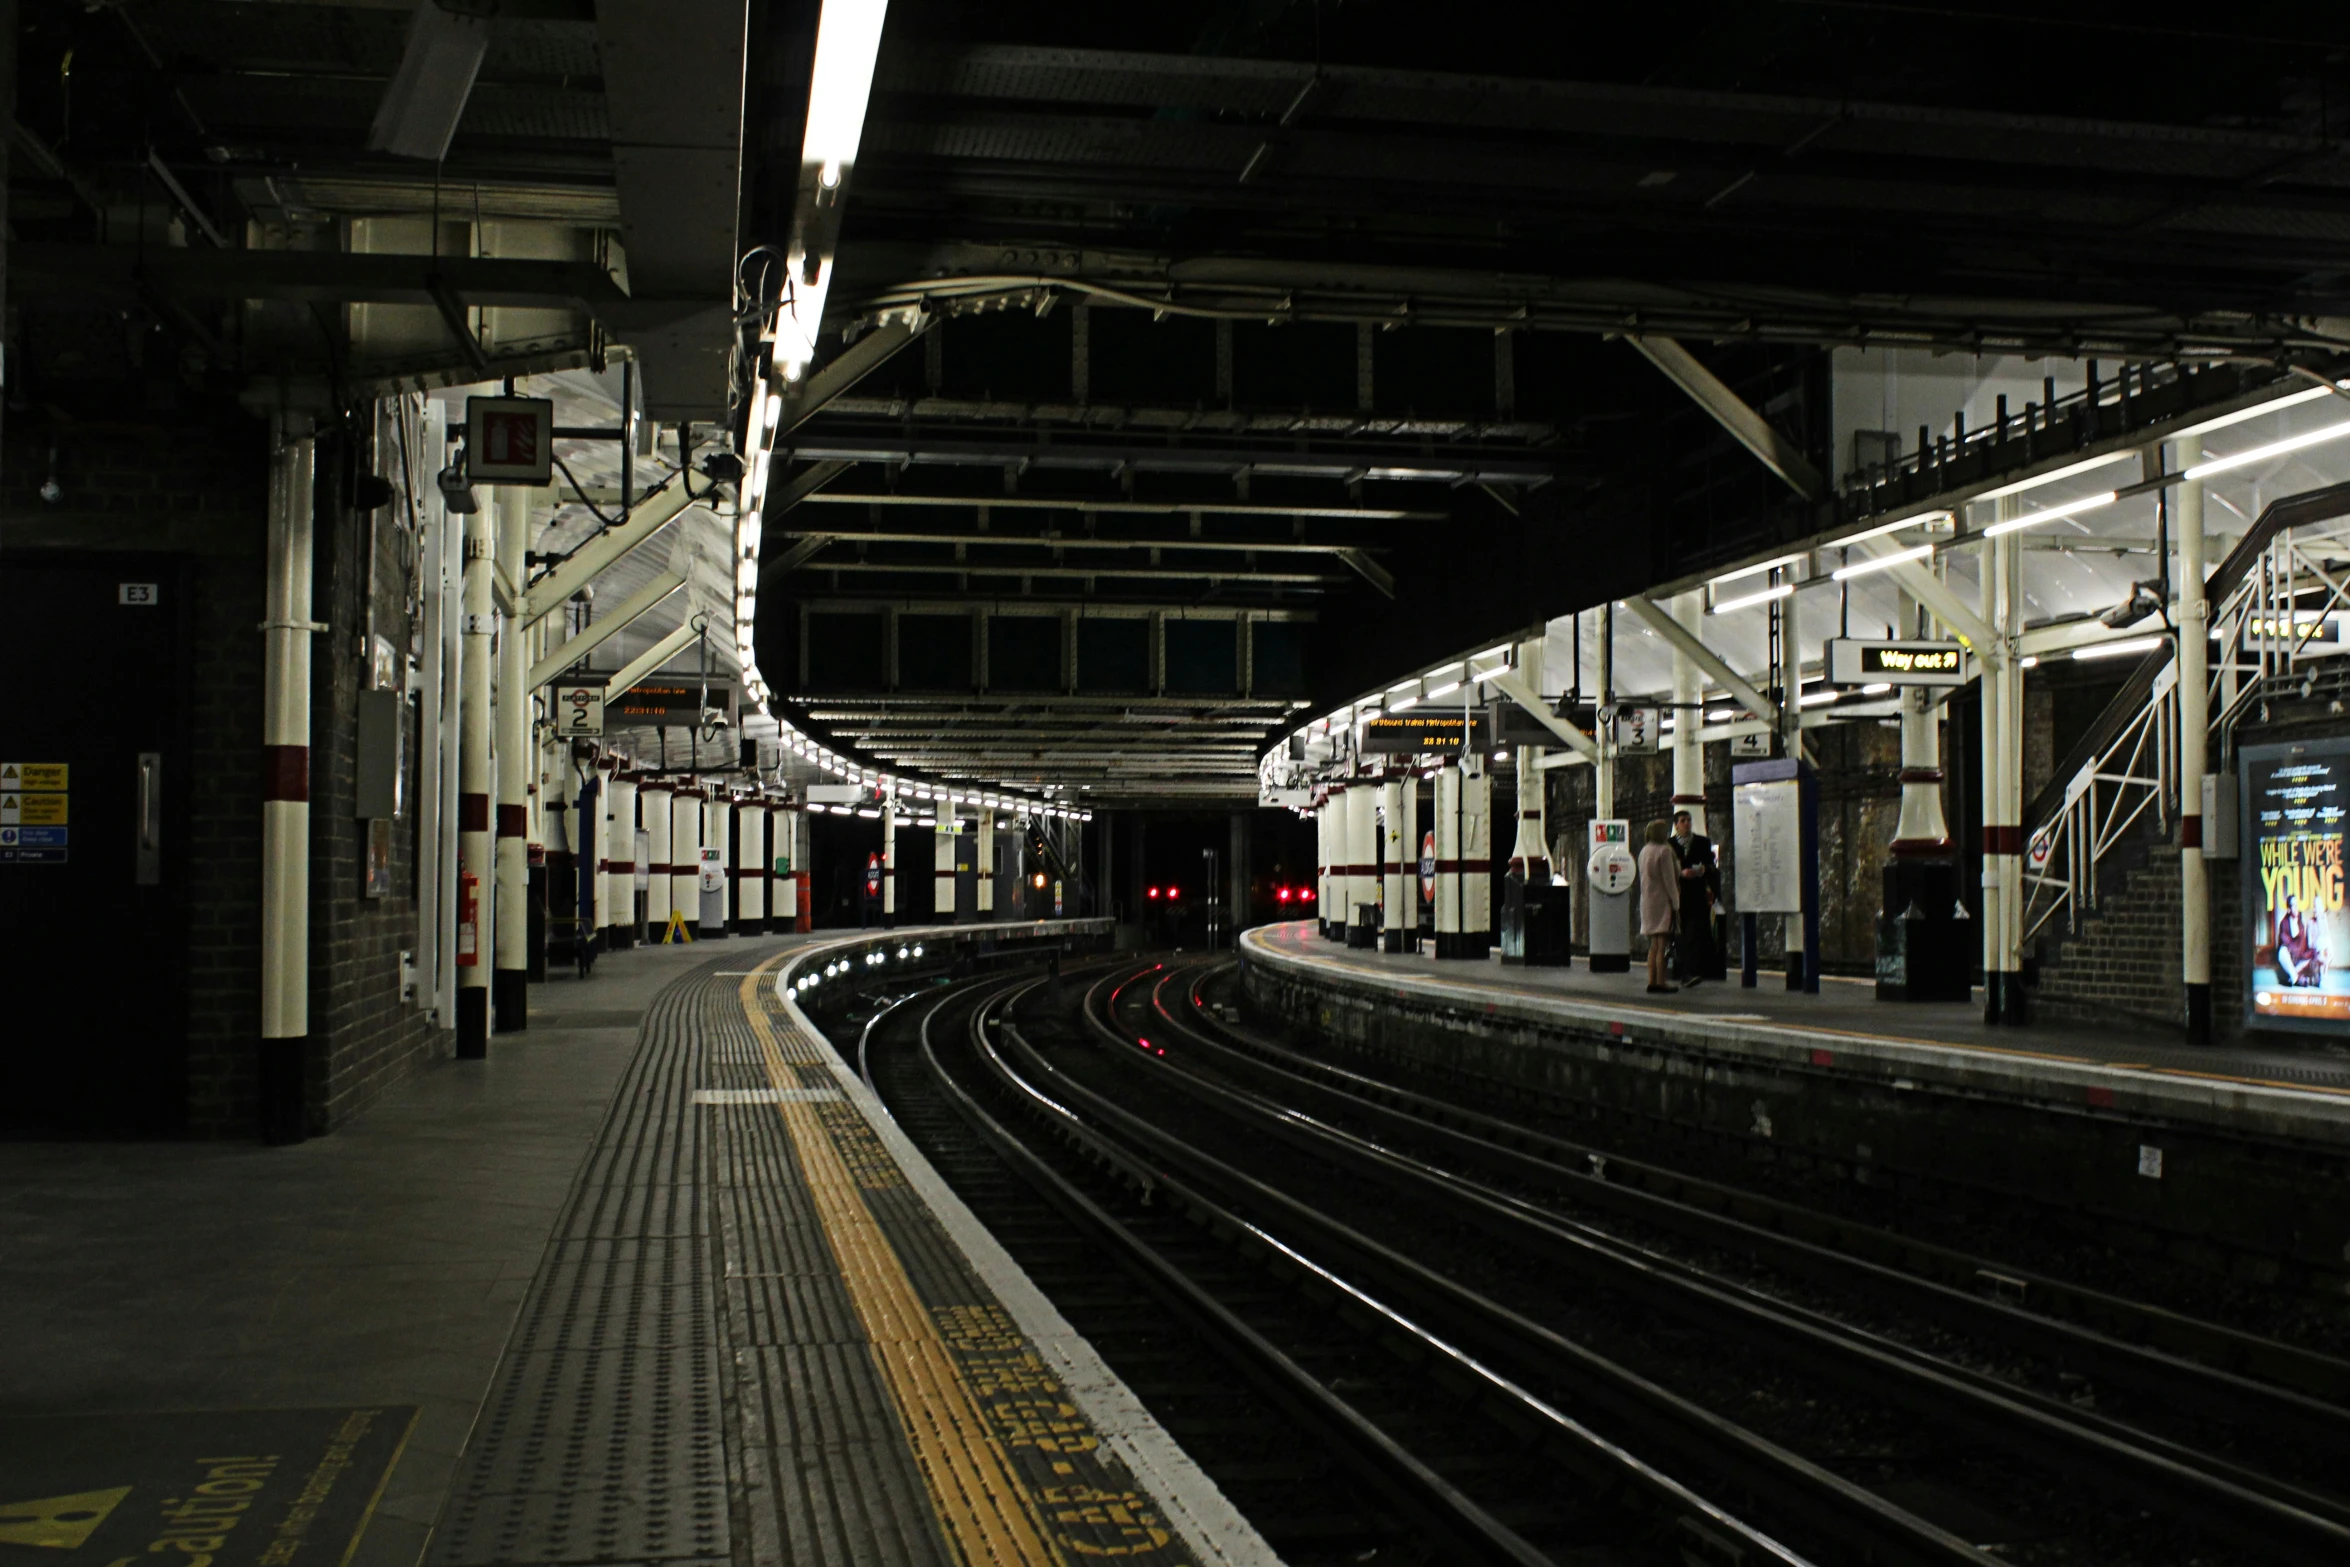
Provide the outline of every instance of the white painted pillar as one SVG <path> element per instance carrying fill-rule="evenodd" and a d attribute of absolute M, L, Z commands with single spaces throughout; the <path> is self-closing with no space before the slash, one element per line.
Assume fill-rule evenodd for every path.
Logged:
<path fill-rule="evenodd" d="M 703 823 L 704 792 L 697 786 L 681 784 L 671 794 L 671 827 L 669 893 L 672 915 L 681 920 L 687 932 L 698 937 L 700 912 L 699 865 Z"/>
<path fill-rule="evenodd" d="M 614 920 L 614 818 L 613 795 L 618 769 L 617 760 L 609 755 L 596 757 L 590 770 L 597 788 L 586 825 L 586 850 L 591 873 L 589 884 L 592 911 L 586 923 L 587 938 L 598 951 L 612 945 L 608 932 Z"/>
<path fill-rule="evenodd" d="M 457 1055 L 464 1060 L 487 1057 L 490 976 L 495 963 L 495 866 L 490 800 L 495 783 L 492 698 L 496 612 L 494 589 L 496 541 L 495 496 L 464 518 L 463 610 L 460 664 L 460 806 Z"/>
<path fill-rule="evenodd" d="M 522 1031 L 528 1024 L 529 861 L 528 802 L 533 771 L 526 628 L 514 619 L 501 617 L 496 643 L 493 751 L 497 784 L 494 847 L 496 933 L 492 977 L 492 1008 L 497 1032 Z M 489 490 L 484 508 L 494 514 L 495 568 L 511 588 L 518 589 L 526 579 L 525 555 L 529 538 L 530 493 L 522 488 L 505 487 Z"/>
<path fill-rule="evenodd" d="M 1984 658 L 1981 685 L 1983 924 L 1986 1023 L 2023 1021 L 2019 968 L 2021 845 L 2020 808 L 2020 673 L 2012 646 L 2019 606 L 2015 586 L 2017 552 L 2013 533 L 1988 540 L 1981 548 L 1978 608 L 1996 638 Z M 2018 515 L 2015 497 L 2003 497 L 1996 503 L 1999 520 Z"/>
<path fill-rule="evenodd" d="M 696 934 L 705 938 L 726 936 L 730 930 L 733 901 L 733 879 L 728 873 L 733 863 L 731 851 L 731 831 L 734 813 L 731 799 L 725 788 L 713 786 L 705 803 L 703 817 L 703 847 L 717 851 L 718 889 L 714 895 L 714 908 L 707 901 L 702 909 L 706 916 L 714 912 L 715 918 L 704 918 Z"/>
<path fill-rule="evenodd" d="M 1614 819 L 1616 813 L 1616 753 L 1613 723 L 1606 721 L 1606 710 L 1613 705 L 1615 698 L 1613 678 L 1613 634 L 1615 607 L 1612 602 L 1602 608 L 1597 664 L 1602 713 L 1595 740 L 1598 756 L 1594 763 L 1594 814 L 1598 820 Z"/>
<path fill-rule="evenodd" d="M 1314 813 L 1316 836 L 1316 918 L 1321 933 L 1326 939 L 1332 934 L 1335 904 L 1332 869 L 1334 863 L 1333 828 L 1343 794 L 1332 789 Z"/>
<path fill-rule="evenodd" d="M 1697 735 L 1703 721 L 1701 674 L 1693 659 L 1676 645 L 1673 655 L 1674 731 L 1672 749 L 1672 811 L 1689 811 L 1695 833 L 1707 833 L 1704 754 Z M 1700 635 L 1703 618 L 1703 591 L 1691 591 L 1675 595 L 1670 604 L 1671 617 L 1694 636 Z"/>
<path fill-rule="evenodd" d="M 933 838 L 933 884 L 934 920 L 940 924 L 954 923 L 956 919 L 955 853 L 957 832 L 960 824 L 952 808 L 942 803 L 938 811 Z"/>
<path fill-rule="evenodd" d="M 1414 785 L 1390 775 L 1379 786 L 1381 894 L 1381 950 L 1392 953 L 1409 950 L 1409 937 L 1414 927 L 1411 907 L 1407 900 L 1408 875 L 1405 869 L 1406 846 L 1403 798 Z"/>
<path fill-rule="evenodd" d="M 2178 667 L 2182 949 L 2187 1035 L 2192 1043 L 2210 1043 L 2212 1028 L 2211 971 L 2211 898 L 2203 846 L 2202 785 L 2209 768 L 2209 607 L 2206 597 L 2205 486 L 2199 481 L 2181 483 L 2175 491 L 2174 529 L 2178 540 Z M 2173 467 L 2183 470 L 2202 460 L 2201 437 L 2184 437 L 2173 444 Z"/>
<path fill-rule="evenodd" d="M 770 871 L 768 867 L 768 811 L 765 802 L 754 797 L 738 803 L 736 810 L 736 865 L 738 870 L 735 924 L 738 933 L 754 936 L 765 935 L 768 925 Z"/>
<path fill-rule="evenodd" d="M 631 947 L 640 939 L 641 929 L 635 886 L 637 815 L 640 774 L 624 769 L 616 771 L 610 779 L 609 834 L 608 851 L 610 912 L 604 916 L 608 945 Z"/>
<path fill-rule="evenodd" d="M 315 447 L 311 437 L 292 438 L 291 420 L 279 430 L 271 455 L 268 500 L 263 694 L 261 996 L 258 1084 L 260 1134 L 270 1143 L 299 1142 L 307 1133 L 310 822 L 311 645 L 313 604 Z"/>
<path fill-rule="evenodd" d="M 1432 803 L 1436 882 L 1433 916 L 1436 958 L 1450 959 L 1462 956 L 1460 845 L 1461 770 L 1449 762 L 1438 769 L 1433 782 Z"/>
<path fill-rule="evenodd" d="M 1949 856 L 1952 846 L 1943 808 L 1943 775 L 1940 753 L 1940 710 L 1933 688 L 1899 688 L 1901 769 L 1900 776 L 1900 811 L 1890 852 L 1894 858 L 1939 858 Z M 1909 637 L 1917 635 L 1918 605 L 1905 591 L 1898 596 L 1899 611 L 1898 636 Z"/>
<path fill-rule="evenodd" d="M 996 815 L 992 808 L 984 808 L 977 815 L 975 857 L 976 886 L 975 917 L 983 922 L 996 918 Z"/>
<path fill-rule="evenodd" d="M 1404 946 L 1406 950 L 1418 950 L 1422 895 L 1417 866 L 1422 846 L 1418 806 L 1419 778 L 1408 772 L 1401 781 L 1399 805 L 1404 887 L 1403 910 Z"/>
<path fill-rule="evenodd" d="M 770 799 L 767 804 L 768 864 L 772 874 L 769 890 L 769 929 L 775 933 L 788 933 L 795 929 L 798 912 L 796 878 L 792 873 L 798 866 L 793 844 L 795 811 L 788 803 Z"/>
<path fill-rule="evenodd" d="M 1516 754 L 1514 846 L 1509 868 L 1521 875 L 1527 884 L 1544 884 L 1549 880 L 1549 851 L 1545 815 L 1545 775 L 1539 766 L 1548 749 L 1540 746 L 1520 746 Z M 1517 652 L 1518 673 L 1531 692 L 1540 697 L 1544 681 L 1544 639 L 1539 636 L 1520 641 Z"/>
<path fill-rule="evenodd" d="M 640 787 L 639 807 L 647 832 L 647 892 L 645 916 L 646 939 L 651 942 L 662 941 L 671 916 L 671 861 L 673 829 L 674 784 L 669 779 L 646 779 Z"/>
<path fill-rule="evenodd" d="M 898 872 L 897 836 L 898 818 L 898 802 L 893 790 L 884 797 L 882 804 L 882 847 L 881 922 L 884 928 L 894 926 L 897 908 Z"/>
<path fill-rule="evenodd" d="M 1462 956 L 1482 958 L 1489 953 L 1492 943 L 1491 877 L 1492 781 L 1480 757 L 1465 757 L 1461 785 L 1460 831 Z"/>
<path fill-rule="evenodd" d="M 1375 923 L 1370 928 L 1375 933 L 1379 894 L 1378 787 L 1372 779 L 1356 779 L 1347 794 L 1348 941 L 1351 946 L 1361 940 L 1363 911 L 1369 910 Z"/>
<path fill-rule="evenodd" d="M 1802 648 L 1798 609 L 1800 593 L 1780 598 L 1772 606 L 1780 622 L 1780 684 L 1784 699 L 1781 716 L 1782 757 L 1799 760 L 1804 753 L 1800 724 L 1802 687 Z M 1802 990 L 1807 959 L 1805 919 L 1801 911 L 1782 915 L 1788 988 Z M 1784 580 L 1795 581 L 1794 567 L 1787 567 Z"/>

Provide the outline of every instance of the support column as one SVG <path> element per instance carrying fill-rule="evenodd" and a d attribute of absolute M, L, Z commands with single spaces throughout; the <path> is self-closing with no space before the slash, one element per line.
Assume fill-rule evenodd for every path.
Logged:
<path fill-rule="evenodd" d="M 2000 717 L 2003 729 L 2001 782 L 2003 793 L 2001 818 L 2006 849 L 2001 885 L 2003 969 L 2006 977 L 2002 1022 L 2019 1027 L 2027 1021 L 2021 954 L 2025 887 L 2023 880 L 2023 673 L 2018 646 L 2025 612 L 2021 579 L 2023 536 L 2011 533 L 1994 542 L 2002 547 L 2001 618 L 1997 625 L 2002 647 Z"/>
<path fill-rule="evenodd" d="M 673 783 L 667 779 L 645 779 L 639 791 L 639 807 L 647 832 L 647 888 L 645 914 L 646 939 L 650 942 L 662 941 L 671 916 L 671 858 L 673 834 Z"/>
<path fill-rule="evenodd" d="M 535 692 L 523 692 L 526 766 L 526 983 L 544 983 L 547 979 L 547 922 L 549 887 L 547 848 L 547 782 L 553 770 L 550 758 L 550 737 L 532 710 Z M 544 650 L 549 621 L 545 619 L 524 628 L 523 651 L 526 661 L 535 662 Z"/>
<path fill-rule="evenodd" d="M 882 886 L 881 921 L 883 928 L 892 928 L 896 925 L 898 859 L 896 846 L 898 818 L 897 801 L 893 788 L 885 797 L 882 806 Z"/>
<path fill-rule="evenodd" d="M 461 1059 L 485 1059 L 490 1026 L 490 983 L 495 960 L 495 860 L 490 799 L 495 784 L 492 697 L 496 612 L 494 594 L 497 504 L 494 496 L 465 517 L 459 697 L 460 705 L 458 936 L 457 1056 Z"/>
<path fill-rule="evenodd" d="M 1462 950 L 1461 838 L 1460 829 L 1462 773 L 1458 766 L 1448 763 L 1441 766 L 1434 777 L 1432 805 L 1436 868 L 1436 884 L 1434 906 L 1435 958 L 1454 959 L 1466 955 Z"/>
<path fill-rule="evenodd" d="M 1707 834 L 1703 748 L 1697 736 L 1703 721 L 1701 675 L 1694 661 L 1676 645 L 1673 655 L 1673 699 L 1675 719 L 1672 749 L 1672 812 L 1689 811 L 1694 833 Z M 1675 595 L 1669 608 L 1673 619 L 1695 636 L 1700 634 L 1703 614 L 1703 592 L 1693 591 Z"/>
<path fill-rule="evenodd" d="M 702 838 L 704 795 L 699 787 L 682 783 L 672 791 L 669 893 L 672 917 L 681 920 L 688 931 L 699 937 L 700 896 L 699 891 L 699 861 Z"/>
<path fill-rule="evenodd" d="M 291 418 L 280 429 L 272 454 L 268 497 L 262 791 L 261 1019 L 258 1067 L 259 1131 L 272 1144 L 296 1143 L 306 1135 L 309 945 L 309 758 L 311 719 L 311 644 L 314 560 L 314 440 L 294 438 Z"/>
<path fill-rule="evenodd" d="M 1251 911 L 1250 820 L 1246 810 L 1232 813 L 1229 823 L 1226 871 L 1227 879 L 1228 939 L 1236 951 L 1240 932 L 1247 927 Z"/>
<path fill-rule="evenodd" d="M 1492 781 L 1480 756 L 1465 757 L 1461 787 L 1461 956 L 1485 958 L 1492 948 Z"/>
<path fill-rule="evenodd" d="M 596 950 L 606 950 L 615 944 L 610 930 L 614 922 L 614 809 L 612 801 L 618 770 L 617 759 L 606 754 L 594 760 L 595 797 L 588 821 L 591 913 L 586 926 L 586 936 Z"/>
<path fill-rule="evenodd" d="M 501 616 L 495 643 L 497 660 L 493 714 L 493 756 L 497 786 L 494 851 L 495 927 L 492 1003 L 494 1026 L 499 1033 L 525 1030 L 528 1012 L 529 857 L 528 852 L 529 714 L 525 628 L 518 620 Z M 525 581 L 524 555 L 528 530 L 529 496 L 516 487 L 491 490 L 490 507 L 495 517 L 495 570 L 513 588 Z"/>
<path fill-rule="evenodd" d="M 2182 953 L 2187 1039 L 2196 1044 L 2210 1044 L 2212 1034 L 2211 957 L 2211 907 L 2207 865 L 2204 858 L 2203 781 L 2209 771 L 2209 607 L 2205 593 L 2206 571 L 2204 522 L 2205 488 L 2200 481 L 2188 481 L 2175 489 L 2175 526 L 2178 542 L 2178 613 L 2179 764 L 2181 871 Z M 2173 444 L 2174 467 L 2183 470 L 2202 460 L 2201 438 L 2186 436 Z"/>
<path fill-rule="evenodd" d="M 717 890 L 703 894 L 697 933 L 703 939 L 724 938 L 731 926 L 733 879 L 728 873 L 733 862 L 730 851 L 734 809 L 731 798 L 723 788 L 713 787 L 704 805 L 702 845 L 705 849 L 716 850 Z M 697 888 L 700 883 L 697 863 Z"/>
<path fill-rule="evenodd" d="M 1782 702 L 1780 720 L 1781 756 L 1799 760 L 1804 753 L 1800 724 L 1802 687 L 1798 595 L 1790 593 L 1770 606 L 1780 628 L 1779 669 Z M 1801 911 L 1783 915 L 1786 989 L 1799 992 L 1806 987 L 1806 915 Z M 1787 581 L 1793 581 L 1793 568 L 1781 568 Z"/>
<path fill-rule="evenodd" d="M 641 921 L 636 890 L 636 861 L 637 801 L 641 774 L 626 769 L 614 772 L 609 782 L 609 893 L 612 911 L 606 917 L 607 944 L 623 948 L 632 947 L 641 937 Z"/>
<path fill-rule="evenodd" d="M 786 802 L 770 799 L 767 803 L 768 863 L 772 876 L 769 886 L 769 929 L 776 933 L 789 933 L 796 929 L 799 914 L 795 873 L 799 864 L 794 849 L 794 809 Z"/>
<path fill-rule="evenodd" d="M 1518 874 L 1526 885 L 1546 884 L 1550 875 L 1548 838 L 1546 829 L 1544 773 L 1539 766 L 1548 749 L 1540 746 L 1519 746 L 1517 754 L 1515 830 L 1509 870 Z M 1544 681 L 1544 638 L 1534 637 L 1519 642 L 1517 659 L 1520 677 L 1531 692 L 1540 697 Z"/>
<path fill-rule="evenodd" d="M 1415 925 L 1405 896 L 1409 877 L 1405 869 L 1406 844 L 1402 802 L 1408 786 L 1391 775 L 1379 785 L 1381 894 L 1381 950 L 1392 954 L 1412 950 Z"/>
<path fill-rule="evenodd" d="M 1347 944 L 1351 947 L 1376 944 L 1376 922 L 1366 932 L 1361 915 L 1368 909 L 1376 920 L 1379 895 L 1378 790 L 1374 781 L 1367 779 L 1356 779 L 1347 792 L 1347 838 L 1345 850 L 1347 875 Z"/>
<path fill-rule="evenodd" d="M 1418 867 L 1422 844 L 1418 809 L 1419 777 L 1407 771 L 1401 782 L 1400 796 L 1401 830 L 1404 866 L 1406 951 L 1419 950 L 1420 914 L 1422 898 Z M 1246 844 L 1243 836 L 1237 841 Z"/>
<path fill-rule="evenodd" d="M 992 808 L 982 808 L 977 817 L 975 848 L 975 919 L 984 922 L 996 919 L 996 817 Z"/>
<path fill-rule="evenodd" d="M 955 837 L 960 825 L 950 806 L 942 804 L 939 808 L 933 842 L 933 880 L 934 922 L 942 924 L 956 924 Z"/>
<path fill-rule="evenodd" d="M 1326 940 L 1332 935 L 1335 906 L 1332 869 L 1335 859 L 1333 843 L 1335 822 L 1341 807 L 1342 793 L 1334 790 L 1327 794 L 1314 814 L 1316 833 L 1316 918 L 1320 933 Z"/>
<path fill-rule="evenodd" d="M 2019 913 L 2011 908 L 2020 885 L 2022 842 L 2016 813 L 2020 807 L 2020 712 L 2020 670 L 2013 668 L 2016 606 L 2014 534 L 1989 539 L 1982 548 L 1978 609 L 1997 640 L 1984 654 L 1981 688 L 1982 811 L 1985 1017 L 1987 1024 L 2019 1023 L 2024 1019 L 2018 956 Z M 1997 501 L 1999 519 L 2017 514 L 2014 497 Z"/>
<path fill-rule="evenodd" d="M 748 798 L 735 805 L 735 904 L 733 927 L 738 935 L 763 936 L 767 925 L 768 888 L 766 824 L 767 812 L 764 802 Z"/>
<path fill-rule="evenodd" d="M 1598 668 L 1601 720 L 1598 724 L 1595 742 L 1599 754 L 1594 766 L 1594 815 L 1599 820 L 1613 820 L 1616 814 L 1616 754 L 1613 722 L 1607 720 L 1615 701 L 1613 681 L 1613 632 L 1616 606 L 1611 602 L 1602 608 Z"/>

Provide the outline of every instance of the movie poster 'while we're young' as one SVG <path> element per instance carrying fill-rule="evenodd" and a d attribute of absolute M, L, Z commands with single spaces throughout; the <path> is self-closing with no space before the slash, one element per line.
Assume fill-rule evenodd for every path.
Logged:
<path fill-rule="evenodd" d="M 2245 871 L 2257 880 L 2247 888 L 2247 916 L 2253 921 L 2251 995 L 2253 1016 L 2280 1021 L 2350 1022 L 2350 911 L 2345 910 L 2344 845 L 2346 812 L 2350 812 L 2350 755 L 2248 757 L 2244 785 L 2248 792 L 2250 836 Z"/>

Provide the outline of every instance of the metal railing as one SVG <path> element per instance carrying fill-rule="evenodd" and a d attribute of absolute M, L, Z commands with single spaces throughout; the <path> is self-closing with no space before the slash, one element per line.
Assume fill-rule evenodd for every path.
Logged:
<path fill-rule="evenodd" d="M 2350 653 L 2350 638 L 2319 639 L 2339 614 L 2350 615 L 2350 571 L 2333 559 L 2350 528 L 2338 520 L 2350 501 L 2338 486 L 2274 504 L 2207 582 L 2214 639 L 2207 676 L 2211 761 L 2225 768 L 2240 724 L 2271 696 L 2306 693 L 2316 660 Z M 2087 753 L 2067 779 L 2060 802 L 2043 804 L 2026 842 L 2023 938 L 2027 944 L 2061 914 L 2070 932 L 2098 905 L 2098 867 L 2149 815 L 2164 832 L 2180 809 L 2178 666 L 2169 640 L 2152 653 L 2087 736 Z"/>

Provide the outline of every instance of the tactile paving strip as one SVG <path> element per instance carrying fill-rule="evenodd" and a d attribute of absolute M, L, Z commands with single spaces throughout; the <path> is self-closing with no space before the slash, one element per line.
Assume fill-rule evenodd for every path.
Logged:
<path fill-rule="evenodd" d="M 528 1296 L 428 1559 L 437 1567 L 487 1567 L 507 1563 L 727 1563 L 731 1554 L 715 1287 L 697 1178 L 698 1134 L 691 1094 L 698 1086 L 703 984 L 690 980 L 665 992 L 647 1013 L 640 1044 Z"/>

